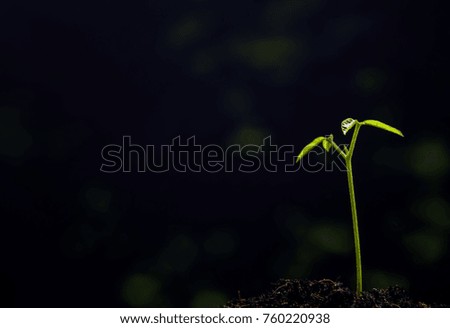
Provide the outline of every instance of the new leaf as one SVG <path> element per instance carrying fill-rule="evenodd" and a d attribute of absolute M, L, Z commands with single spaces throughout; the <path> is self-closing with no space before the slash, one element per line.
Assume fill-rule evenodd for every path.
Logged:
<path fill-rule="evenodd" d="M 398 135 L 402 137 L 404 137 L 403 133 L 399 130 L 391 126 L 379 121 L 375 120 L 366 120 L 360 123 L 363 125 L 367 125 L 379 128 L 390 132 Z"/>
<path fill-rule="evenodd" d="M 296 162 L 300 161 L 301 159 L 315 147 L 319 145 L 323 140 L 326 140 L 326 138 L 322 136 L 316 138 L 311 142 L 303 148 L 299 155 L 297 157 Z"/>
<path fill-rule="evenodd" d="M 353 127 L 358 121 L 352 118 L 348 118 L 344 120 L 343 120 L 341 124 L 341 128 L 344 135 L 346 135 L 348 131 L 352 129 Z"/>

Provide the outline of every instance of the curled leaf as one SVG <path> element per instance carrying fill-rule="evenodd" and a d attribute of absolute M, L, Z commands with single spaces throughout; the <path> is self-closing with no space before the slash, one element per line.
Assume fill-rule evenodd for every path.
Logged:
<path fill-rule="evenodd" d="M 343 120 L 341 124 L 341 128 L 344 135 L 346 135 L 348 131 L 352 129 L 353 127 L 358 121 L 352 118 L 348 118 L 344 120 Z"/>
<path fill-rule="evenodd" d="M 311 142 L 303 148 L 299 155 L 297 157 L 296 162 L 300 161 L 301 159 L 315 147 L 319 145 L 323 140 L 326 140 L 326 138 L 322 136 L 316 138 Z"/>
<path fill-rule="evenodd" d="M 379 121 L 375 120 L 366 120 L 361 123 L 363 125 L 367 125 L 379 128 L 390 132 L 398 135 L 402 137 L 404 137 L 403 133 L 399 130 L 391 126 Z"/>

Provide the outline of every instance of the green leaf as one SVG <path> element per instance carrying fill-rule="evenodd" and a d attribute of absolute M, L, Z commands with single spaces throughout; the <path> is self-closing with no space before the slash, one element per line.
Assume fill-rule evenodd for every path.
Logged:
<path fill-rule="evenodd" d="M 331 134 L 326 136 L 326 139 L 323 140 L 322 145 L 324 149 L 328 152 L 331 149 L 333 140 L 333 135 Z"/>
<path fill-rule="evenodd" d="M 399 130 L 391 126 L 379 121 L 375 120 L 366 120 L 361 123 L 363 125 L 367 125 L 379 128 L 390 132 L 398 135 L 402 137 L 404 137 L 403 133 Z"/>
<path fill-rule="evenodd" d="M 330 149 L 332 145 L 330 141 L 328 139 L 324 139 L 322 143 L 323 148 L 328 152 Z"/>
<path fill-rule="evenodd" d="M 326 138 L 322 136 L 316 138 L 302 149 L 302 150 L 298 156 L 296 162 L 300 161 L 301 159 L 315 147 L 319 145 L 323 140 L 326 140 Z"/>
<path fill-rule="evenodd" d="M 341 128 L 344 135 L 346 135 L 348 131 L 352 129 L 353 127 L 358 121 L 352 118 L 348 118 L 344 120 L 343 120 L 341 124 Z"/>

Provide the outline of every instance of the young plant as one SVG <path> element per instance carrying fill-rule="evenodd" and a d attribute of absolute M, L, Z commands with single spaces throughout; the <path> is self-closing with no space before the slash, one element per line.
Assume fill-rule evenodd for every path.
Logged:
<path fill-rule="evenodd" d="M 382 129 L 404 137 L 401 131 L 391 126 L 376 120 L 367 120 L 360 122 L 351 118 L 347 118 L 341 122 L 341 128 L 344 135 L 345 135 L 354 127 L 352 138 L 348 149 L 345 145 L 342 149 L 334 142 L 333 135 L 323 136 L 317 138 L 303 148 L 297 158 L 297 162 L 299 161 L 309 152 L 315 147 L 321 144 L 324 149 L 328 152 L 333 147 L 345 161 L 347 176 L 350 200 L 353 227 L 355 252 L 356 258 L 356 292 L 357 296 L 360 296 L 362 291 L 362 270 L 361 259 L 360 242 L 358 224 L 356 204 L 353 178 L 352 167 L 352 158 L 358 134 L 361 126 L 367 125 Z"/>

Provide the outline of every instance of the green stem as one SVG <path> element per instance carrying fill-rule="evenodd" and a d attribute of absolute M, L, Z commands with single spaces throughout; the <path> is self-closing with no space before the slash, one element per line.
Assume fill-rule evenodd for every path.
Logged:
<path fill-rule="evenodd" d="M 353 227 L 356 262 L 356 292 L 357 296 L 360 296 L 362 291 L 362 268 L 361 259 L 360 242 L 358 224 L 356 204 L 354 187 L 351 158 L 346 159 L 347 173 L 348 183 L 350 198 L 351 210 Z"/>
<path fill-rule="evenodd" d="M 346 156 L 346 153 L 333 141 L 331 141 L 333 147 L 345 160 Z"/>
<path fill-rule="evenodd" d="M 355 253 L 356 261 L 356 292 L 357 296 L 360 296 L 362 291 L 362 271 L 361 256 L 360 243 L 358 223 L 354 185 L 352 167 L 352 157 L 356 142 L 357 137 L 360 127 L 359 121 L 357 122 L 352 138 L 349 150 L 345 158 L 346 165 L 347 171 L 347 177 L 349 190 L 352 220 L 354 236 Z"/>

